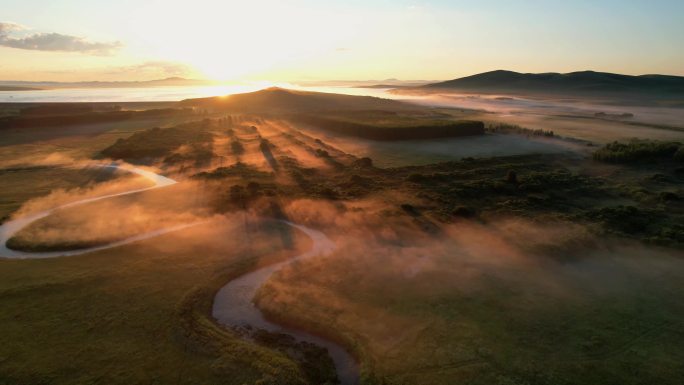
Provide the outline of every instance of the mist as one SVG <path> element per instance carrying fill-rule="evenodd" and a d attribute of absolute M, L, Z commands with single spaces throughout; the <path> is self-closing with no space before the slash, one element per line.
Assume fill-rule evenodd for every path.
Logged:
<path fill-rule="evenodd" d="M 374 200 L 351 204 L 336 204 L 308 201 L 294 201 L 285 210 L 291 220 L 324 229 L 338 246 L 333 254 L 292 264 L 274 275 L 259 292 L 258 303 L 267 313 L 279 314 L 286 319 L 293 317 L 302 325 L 313 327 L 323 321 L 343 341 L 365 341 L 356 352 L 373 371 L 396 381 L 445 381 L 450 378 L 447 369 L 453 365 L 486 365 L 490 362 L 505 362 L 512 367 L 545 360 L 547 346 L 558 349 L 553 354 L 574 354 L 573 343 L 591 344 L 589 350 L 598 354 L 620 348 L 620 333 L 633 334 L 615 328 L 623 321 L 625 328 L 637 328 L 641 322 L 661 322 L 658 307 L 666 306 L 675 312 L 684 310 L 671 294 L 684 276 L 684 254 L 674 250 L 648 246 L 629 240 L 597 236 L 591 225 L 561 221 L 546 222 L 503 217 L 480 221 L 465 220 L 442 226 L 439 235 L 426 235 L 413 221 L 378 197 Z M 649 305 L 642 302 L 645 297 L 654 302 Z M 525 358 L 517 362 L 515 355 Z"/>

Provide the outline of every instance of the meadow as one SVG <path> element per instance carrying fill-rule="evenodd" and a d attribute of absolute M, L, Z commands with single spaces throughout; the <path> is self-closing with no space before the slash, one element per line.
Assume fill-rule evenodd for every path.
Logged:
<path fill-rule="evenodd" d="M 137 183 L 141 186 L 147 185 L 145 180 L 133 181 L 129 174 L 121 173 L 114 173 L 96 168 L 85 168 L 77 167 L 73 168 L 57 167 L 53 165 L 20 166 L 0 168 L 0 183 L 3 187 L 0 191 L 0 223 L 5 221 L 27 201 L 36 198 L 43 197 L 55 192 L 73 189 L 87 189 L 101 182 L 110 181 L 122 182 L 129 179 L 126 184 L 131 185 Z"/>
<path fill-rule="evenodd" d="M 346 245 L 335 255 L 298 265 L 280 272 L 261 290 L 258 303 L 275 320 L 331 331 L 355 349 L 365 366 L 367 383 L 394 384 L 554 384 L 600 383 L 605 384 L 677 384 L 684 373 L 682 340 L 682 254 L 653 250 L 622 242 L 603 242 L 581 234 L 564 245 L 540 237 L 567 237 L 567 224 L 557 223 L 549 230 L 549 223 L 503 222 L 488 225 L 454 224 L 442 235 L 425 242 L 404 242 L 400 245 L 386 243 L 376 234 L 361 238 L 363 233 L 348 229 L 356 236 L 354 242 L 338 239 Z M 587 241 L 598 243 L 600 251 L 588 250 Z"/>
<path fill-rule="evenodd" d="M 217 326 L 198 300 L 211 301 L 211 292 L 232 276 L 253 268 L 257 264 L 285 258 L 296 251 L 282 247 L 277 226 L 253 224 L 248 230 L 241 226 L 244 222 L 225 220 L 117 249 L 60 259 L 36 260 L 1 260 L 0 323 L 5 337 L 0 352 L 3 383 L 89 384 L 93 383 L 126 384 L 143 382 L 172 383 L 242 384 L 275 377 L 288 379 L 288 383 L 307 383 L 297 363 L 284 353 L 242 341 L 236 335 Z M 253 245 L 238 241 L 245 231 L 249 231 Z M 210 342 L 203 341 L 200 335 L 210 335 Z"/>
<path fill-rule="evenodd" d="M 3 129 L 0 152 L 0 195 L 4 220 L 79 199 L 149 186 L 150 182 L 125 172 L 106 172 L 90 164 L 114 162 L 148 168 L 176 180 L 177 184 L 64 209 L 30 224 L 10 240 L 9 247 L 25 250 L 68 250 L 111 243 L 134 235 L 186 223 L 192 227 L 126 245 L 70 257 L 28 260 L 0 259 L 0 324 L 4 338 L 0 348 L 0 384 L 148 383 L 311 384 L 336 383 L 335 367 L 325 350 L 280 334 L 255 330 L 248 325 L 221 325 L 211 315 L 216 292 L 233 279 L 308 251 L 313 241 L 284 223 L 283 219 L 323 232 L 335 243 L 336 251 L 283 266 L 258 292 L 255 303 L 269 320 L 321 336 L 345 348 L 358 360 L 362 384 L 579 384 L 677 384 L 684 375 L 682 333 L 684 180 L 680 141 L 646 140 L 590 143 L 548 126 L 537 134 L 537 127 L 496 126 L 481 120 L 482 134 L 429 140 L 375 140 L 342 133 L 324 123 L 302 124 L 289 115 L 254 112 L 228 113 L 223 101 L 181 102 L 182 113 L 152 119 L 143 115 L 117 123 Z M 357 110 L 344 110 L 347 121 L 391 128 L 418 126 L 446 113 L 448 122 L 471 118 L 472 112 L 441 108 L 419 116 L 393 103 L 362 99 Z M 299 93 L 292 105 L 276 90 L 256 96 L 281 105 L 305 106 Z M 347 98 L 315 96 L 326 108 Z M 368 112 L 368 103 L 391 106 L 388 111 Z M 206 110 L 187 108 L 199 102 Z"/>

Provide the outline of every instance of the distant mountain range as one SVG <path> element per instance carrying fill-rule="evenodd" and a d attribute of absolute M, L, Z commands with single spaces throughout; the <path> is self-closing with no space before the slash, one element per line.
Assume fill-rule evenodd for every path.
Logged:
<path fill-rule="evenodd" d="M 637 76 L 588 71 L 565 73 L 521 73 L 503 70 L 497 70 L 446 81 L 430 83 L 418 81 L 402 81 L 395 79 L 389 79 L 378 81 L 334 81 L 310 83 L 306 85 L 329 86 L 342 86 L 364 88 L 393 88 L 399 93 L 427 93 L 451 91 L 482 93 L 523 94 L 540 94 L 576 96 L 608 96 L 617 95 L 633 97 L 646 96 L 662 99 L 684 100 L 684 77 L 665 75 L 641 75 Z M 92 88 L 135 88 L 177 86 L 206 86 L 220 84 L 210 80 L 188 79 L 177 77 L 171 77 L 165 79 L 142 81 L 118 81 L 114 82 L 92 81 L 85 82 L 11 81 L 0 81 L 0 91 L 24 91 L 41 89 Z"/>
<path fill-rule="evenodd" d="M 194 86 L 213 85 L 217 83 L 209 80 L 187 79 L 178 77 L 172 77 L 163 79 L 144 81 L 118 81 L 112 82 L 94 81 L 76 82 L 24 81 L 0 81 L 0 90 L 11 91 L 16 91 L 42 89 L 90 88 L 139 88 L 152 87 L 175 86 Z"/>
<path fill-rule="evenodd" d="M 684 77 L 664 75 L 644 75 L 636 76 L 588 71 L 575 72 L 563 74 L 559 73 L 521 73 L 510 71 L 498 70 L 447 81 L 429 84 L 419 87 L 413 87 L 414 90 L 432 91 L 449 90 L 484 92 L 519 93 L 531 92 L 556 94 L 560 93 L 571 94 L 645 94 L 684 95 Z"/>

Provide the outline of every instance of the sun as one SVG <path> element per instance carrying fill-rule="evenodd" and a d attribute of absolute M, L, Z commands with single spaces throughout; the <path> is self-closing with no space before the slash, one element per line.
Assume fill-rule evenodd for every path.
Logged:
<path fill-rule="evenodd" d="M 311 64 L 318 57 L 334 52 L 337 47 L 349 45 L 341 39 L 349 33 L 350 29 L 334 24 L 342 21 L 331 22 L 329 17 L 325 17 L 309 9 L 293 7 L 274 1 L 268 1 L 268 5 L 228 2 L 216 4 L 212 2 L 212 12 L 207 12 L 175 2 L 164 3 L 164 17 L 137 17 L 131 21 L 139 32 L 136 39 L 145 55 L 188 64 L 207 78 L 218 80 L 233 80 L 248 77 L 254 78 L 275 72 L 286 73 L 292 69 L 298 70 Z M 158 9 L 147 9 L 144 13 L 156 13 Z M 263 12 L 264 6 L 270 12 Z M 182 19 L 182 26 L 177 22 Z"/>
<path fill-rule="evenodd" d="M 246 63 L 236 63 L 228 59 L 212 57 L 202 60 L 196 59 L 190 64 L 194 67 L 206 78 L 219 81 L 232 81 L 242 78 L 250 73 L 250 66 Z"/>

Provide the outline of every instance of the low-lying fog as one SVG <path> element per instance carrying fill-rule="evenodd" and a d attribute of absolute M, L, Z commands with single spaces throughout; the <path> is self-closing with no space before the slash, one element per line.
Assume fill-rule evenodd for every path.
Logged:
<path fill-rule="evenodd" d="M 529 138 L 519 135 L 510 135 L 490 134 L 479 136 L 413 141 L 377 141 L 324 134 L 320 132 L 310 132 L 310 135 L 319 137 L 324 141 L 331 144 L 345 152 L 354 154 L 360 157 L 369 157 L 373 159 L 375 165 L 381 167 L 397 167 L 413 165 L 424 165 L 433 163 L 457 160 L 467 157 L 485 157 L 519 155 L 535 153 L 540 154 L 559 153 L 575 151 L 586 151 L 586 146 L 555 140 L 539 138 Z"/>
<path fill-rule="evenodd" d="M 448 94 L 444 95 L 422 96 L 410 100 L 414 103 L 431 106 L 463 109 L 463 114 L 473 119 L 502 122 L 519 125 L 534 129 L 552 130 L 559 135 L 601 143 L 617 140 L 627 140 L 633 138 L 667 140 L 684 140 L 684 108 L 652 106 L 628 105 L 617 100 L 585 101 L 574 99 L 535 98 L 516 96 Z"/>
<path fill-rule="evenodd" d="M 345 205 L 305 200 L 291 203 L 285 210 L 290 219 L 324 231 L 337 243 L 337 253 L 288 266 L 265 285 L 259 301 L 260 307 L 331 325 L 342 334 L 347 333 L 364 342 L 363 349 L 378 362 L 376 369 L 392 375 L 477 359 L 483 351 L 514 368 L 518 362 L 505 356 L 512 350 L 534 362 L 551 364 L 547 348 L 569 360 L 589 354 L 578 344 L 595 334 L 605 338 L 605 349 L 619 349 L 622 338 L 638 338 L 646 323 L 672 322 L 682 310 L 676 292 L 684 270 L 681 253 L 598 237 L 590 226 L 567 222 L 539 222 L 510 218 L 495 219 L 486 224 L 466 221 L 447 225 L 437 238 L 421 235 L 406 217 L 394 215 L 390 196 Z M 434 376 L 441 376 L 439 383 L 452 383 L 447 379 L 454 372 L 435 370 Z M 660 313 L 652 311 L 651 304 L 668 310 Z M 563 370 L 577 370 L 571 361 Z M 405 383 L 425 383 L 415 379 Z"/>
<path fill-rule="evenodd" d="M 560 136 L 584 140 L 600 145 L 616 140 L 626 141 L 633 138 L 684 141 L 684 108 L 628 105 L 617 100 L 588 100 L 496 95 L 452 94 L 419 96 L 406 94 L 396 94 L 387 89 L 351 87 L 304 87 L 288 84 L 280 86 L 313 91 L 375 96 L 405 100 L 422 105 L 448 108 L 456 118 L 471 119 L 514 124 L 533 129 L 549 130 Z M 509 135 L 490 135 L 479 137 L 403 142 L 381 142 L 336 136 L 320 132 L 311 132 L 312 136 L 319 137 L 349 153 L 373 158 L 377 165 L 383 167 L 425 164 L 460 159 L 464 157 L 482 157 L 516 155 L 532 153 L 557 153 L 569 151 L 587 152 L 592 149 L 585 146 L 560 141 Z M 16 92 L 0 92 L 0 100 L 15 101 L 108 101 L 172 100 L 257 90 L 260 84 L 236 86 L 131 88 L 99 89 L 65 89 Z"/>
<path fill-rule="evenodd" d="M 618 100 L 581 100 L 570 98 L 565 99 L 501 95 L 455 94 L 447 94 L 421 97 L 412 99 L 413 103 L 435 106 L 455 107 L 494 112 L 502 114 L 513 114 L 523 112 L 546 115 L 559 114 L 567 114 L 586 117 L 596 117 L 595 114 L 602 113 L 609 115 L 608 118 L 618 118 L 622 114 L 629 114 L 634 115 L 628 118 L 622 117 L 625 121 L 680 126 L 684 118 L 684 108 L 680 108 L 657 106 L 636 105 Z"/>
<path fill-rule="evenodd" d="M 527 128 L 552 131 L 558 136 L 583 140 L 599 145 L 614 141 L 625 141 L 635 138 L 646 139 L 684 141 L 684 108 L 629 105 L 618 100 L 585 101 L 574 99 L 540 98 L 494 95 L 469 95 L 459 94 L 420 96 L 395 95 L 388 92 L 383 96 L 392 97 L 399 96 L 410 102 L 427 106 L 449 108 L 459 118 L 520 125 Z M 459 138 L 403 142 L 381 142 L 369 140 L 352 139 L 319 133 L 314 134 L 321 136 L 343 150 L 359 156 L 368 156 L 374 159 L 379 166 L 400 166 L 412 164 L 423 164 L 460 159 L 464 157 L 482 157 L 516 155 L 532 153 L 556 153 L 573 151 L 585 153 L 593 148 L 567 142 L 511 135 L 488 135 L 484 137 Z"/>

